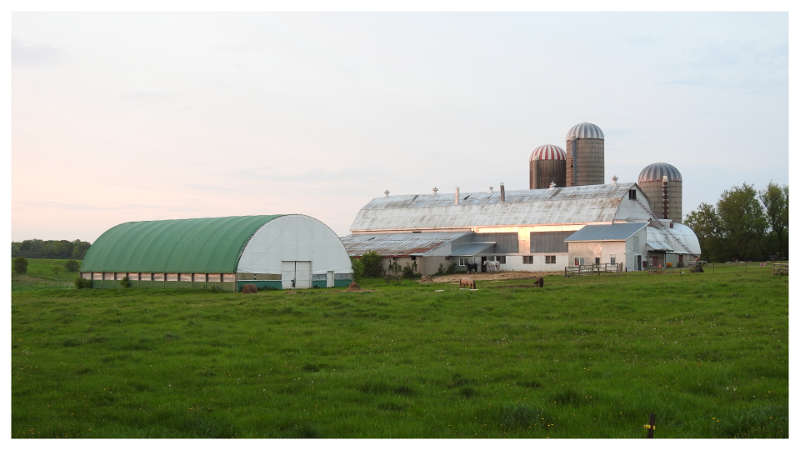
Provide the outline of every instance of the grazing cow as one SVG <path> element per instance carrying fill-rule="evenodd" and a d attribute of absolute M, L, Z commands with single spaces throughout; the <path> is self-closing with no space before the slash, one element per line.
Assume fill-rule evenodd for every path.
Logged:
<path fill-rule="evenodd" d="M 540 288 L 543 288 L 544 278 L 542 277 L 538 277 L 536 281 L 536 286 Z"/>
<path fill-rule="evenodd" d="M 241 291 L 243 293 L 256 293 L 258 290 L 256 285 L 254 284 L 244 284 Z"/>
<path fill-rule="evenodd" d="M 461 288 L 465 288 L 476 289 L 476 285 L 475 280 L 474 280 L 467 278 L 461 278 L 459 282 L 459 287 Z"/>

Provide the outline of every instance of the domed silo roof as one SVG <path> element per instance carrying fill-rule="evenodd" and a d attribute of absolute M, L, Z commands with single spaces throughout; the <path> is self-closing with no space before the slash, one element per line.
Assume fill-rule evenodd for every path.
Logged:
<path fill-rule="evenodd" d="M 647 166 L 639 173 L 638 182 L 641 183 L 656 181 L 662 181 L 664 175 L 668 176 L 668 181 L 682 181 L 682 177 L 677 168 L 670 164 L 662 162 L 657 162 Z"/>
<path fill-rule="evenodd" d="M 581 139 L 604 139 L 604 135 L 600 127 L 592 123 L 586 122 L 582 122 L 570 128 L 567 134 L 566 140 Z"/>
<path fill-rule="evenodd" d="M 561 148 L 555 145 L 549 144 L 536 147 L 532 152 L 530 157 L 530 161 L 539 160 L 566 160 L 566 155 L 565 151 Z"/>

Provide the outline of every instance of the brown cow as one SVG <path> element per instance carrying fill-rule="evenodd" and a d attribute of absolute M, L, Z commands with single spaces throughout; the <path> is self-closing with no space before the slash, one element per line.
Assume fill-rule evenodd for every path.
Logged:
<path fill-rule="evenodd" d="M 244 293 L 256 293 L 258 290 L 256 285 L 254 284 L 246 284 L 242 286 L 242 288 L 241 292 Z"/>
<path fill-rule="evenodd" d="M 477 289 L 475 280 L 467 278 L 461 278 L 459 282 L 459 286 L 460 288 L 464 288 Z"/>

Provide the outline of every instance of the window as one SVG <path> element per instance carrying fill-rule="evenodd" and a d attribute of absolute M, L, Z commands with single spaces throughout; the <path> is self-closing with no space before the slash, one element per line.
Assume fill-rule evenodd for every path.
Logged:
<path fill-rule="evenodd" d="M 574 260 L 574 264 L 575 266 L 584 265 L 584 258 L 582 257 L 575 257 Z"/>
<path fill-rule="evenodd" d="M 636 200 L 636 191 L 635 189 L 631 189 L 630 191 L 629 189 L 629 199 L 632 200 Z"/>
<path fill-rule="evenodd" d="M 615 254 L 610 254 L 609 257 L 610 264 L 616 264 L 616 258 Z"/>
<path fill-rule="evenodd" d="M 545 264 L 556 264 L 556 255 L 546 255 L 545 258 Z"/>
<path fill-rule="evenodd" d="M 599 265 L 600 263 L 600 257 L 595 257 L 594 265 L 595 263 L 595 265 Z"/>
<path fill-rule="evenodd" d="M 523 264 L 533 264 L 533 256 L 523 256 Z"/>
<path fill-rule="evenodd" d="M 459 257 L 458 261 L 458 265 L 461 266 L 466 266 L 469 262 L 469 258 L 467 257 Z"/>
<path fill-rule="evenodd" d="M 506 256 L 504 255 L 500 256 L 498 256 L 496 257 L 496 261 L 497 261 L 501 264 L 506 264 Z"/>

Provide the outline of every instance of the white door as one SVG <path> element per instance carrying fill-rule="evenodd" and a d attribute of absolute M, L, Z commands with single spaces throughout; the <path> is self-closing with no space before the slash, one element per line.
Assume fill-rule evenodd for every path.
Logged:
<path fill-rule="evenodd" d="M 327 274 L 327 288 L 331 288 L 335 286 L 335 275 L 334 271 L 328 271 Z"/>
<path fill-rule="evenodd" d="M 295 274 L 296 280 L 295 288 L 301 289 L 310 288 L 312 287 L 311 261 L 296 261 L 296 270 Z"/>
<path fill-rule="evenodd" d="M 282 289 L 291 289 L 295 287 L 295 261 L 282 261 L 282 274 L 281 278 L 282 282 Z"/>

